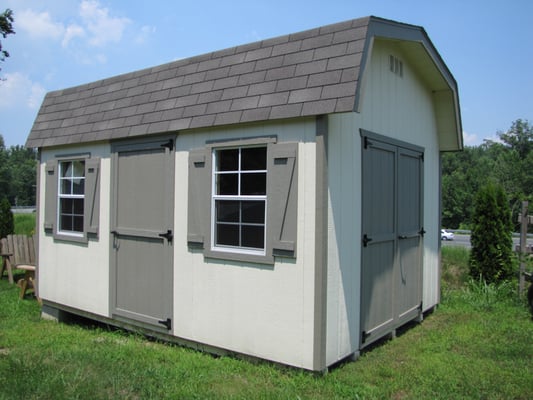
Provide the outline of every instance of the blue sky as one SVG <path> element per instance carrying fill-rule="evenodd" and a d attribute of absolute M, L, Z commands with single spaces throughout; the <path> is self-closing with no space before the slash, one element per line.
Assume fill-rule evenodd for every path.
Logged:
<path fill-rule="evenodd" d="M 8 0 L 0 3 L 0 11 L 10 7 L 14 12 L 16 34 L 1 40 L 4 49 L 12 55 L 1 64 L 0 76 L 5 79 L 0 85 L 0 131 L 7 146 L 24 144 L 45 93 L 208 52 L 368 15 L 372 15 L 423 26 L 458 82 L 461 106 L 465 144 L 478 145 L 486 138 L 494 139 L 497 132 L 507 130 L 513 121 L 520 118 L 533 122 L 533 22 L 533 0 L 451 0 L 443 1 L 421 0 L 284 0 L 183 1 L 179 0 L 141 1 L 131 0 Z"/>

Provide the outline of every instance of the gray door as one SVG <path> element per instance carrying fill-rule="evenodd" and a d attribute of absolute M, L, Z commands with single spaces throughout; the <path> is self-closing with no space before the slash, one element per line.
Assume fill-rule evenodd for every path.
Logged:
<path fill-rule="evenodd" d="M 422 276 L 421 259 L 422 239 L 422 161 L 421 152 L 399 146 L 397 142 L 388 142 L 374 138 L 364 140 L 363 161 L 362 269 L 361 284 L 361 345 L 365 346 L 391 332 L 397 327 L 418 315 L 422 296 L 421 286 Z"/>
<path fill-rule="evenodd" d="M 114 145 L 113 152 L 112 247 L 112 313 L 117 316 L 159 328 L 165 331 L 171 330 L 172 307 L 173 253 L 172 248 L 173 228 L 174 156 L 172 139 Z"/>

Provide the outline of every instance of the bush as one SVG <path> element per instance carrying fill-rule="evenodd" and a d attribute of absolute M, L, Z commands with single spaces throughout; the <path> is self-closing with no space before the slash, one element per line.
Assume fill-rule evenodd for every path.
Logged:
<path fill-rule="evenodd" d="M 9 202 L 5 196 L 0 203 L 0 238 L 3 238 L 10 234 L 14 233 L 14 219 L 13 214 L 11 211 L 11 206 Z"/>
<path fill-rule="evenodd" d="M 509 279 L 513 276 L 512 249 L 512 227 L 511 214 L 506 194 L 502 186 L 490 183 L 480 189 L 476 196 L 472 221 L 471 243 L 472 247 L 470 259 L 470 275 L 475 279 L 482 279 L 488 283 L 499 282 Z"/>

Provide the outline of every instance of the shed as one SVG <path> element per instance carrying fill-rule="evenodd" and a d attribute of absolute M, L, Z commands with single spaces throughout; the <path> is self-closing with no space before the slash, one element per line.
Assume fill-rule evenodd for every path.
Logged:
<path fill-rule="evenodd" d="M 38 280 L 44 315 L 59 317 L 76 314 L 212 351 L 243 354 L 318 372 L 392 333 L 408 321 L 419 320 L 439 303 L 440 247 L 440 153 L 463 148 L 457 84 L 423 28 L 375 17 L 365 17 L 205 54 L 47 94 L 25 145 L 39 150 L 38 198 Z"/>

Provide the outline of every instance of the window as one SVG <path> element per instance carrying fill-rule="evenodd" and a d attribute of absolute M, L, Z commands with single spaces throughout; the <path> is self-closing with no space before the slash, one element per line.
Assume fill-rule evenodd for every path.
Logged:
<path fill-rule="evenodd" d="M 222 149 L 214 151 L 213 192 L 213 245 L 219 248 L 238 248 L 245 251 L 258 252 L 264 252 L 265 247 L 266 195 L 267 162 L 266 157 L 267 147 L 252 147 L 250 148 Z"/>
<path fill-rule="evenodd" d="M 205 257 L 219 259 L 269 264 L 273 264 L 276 257 L 296 258 L 298 170 L 297 168 L 298 142 L 286 142 L 278 143 L 276 137 L 258 137 L 237 139 L 220 142 L 206 143 L 205 147 L 189 150 L 187 241 L 190 251 L 201 251 Z"/>
<path fill-rule="evenodd" d="M 59 182 L 58 205 L 59 209 L 58 216 L 58 230 L 63 233 L 78 235 L 82 235 L 84 226 L 84 208 L 85 186 L 85 160 L 77 160 L 75 161 L 61 161 L 59 164 Z"/>
<path fill-rule="evenodd" d="M 100 159 L 86 154 L 73 157 L 59 157 L 48 160 L 45 165 L 44 188 L 45 196 L 43 229 L 47 233 L 52 233 L 56 239 L 83 242 L 87 242 L 90 235 L 97 238 L 99 227 L 99 214 L 100 202 L 99 175 Z"/>

